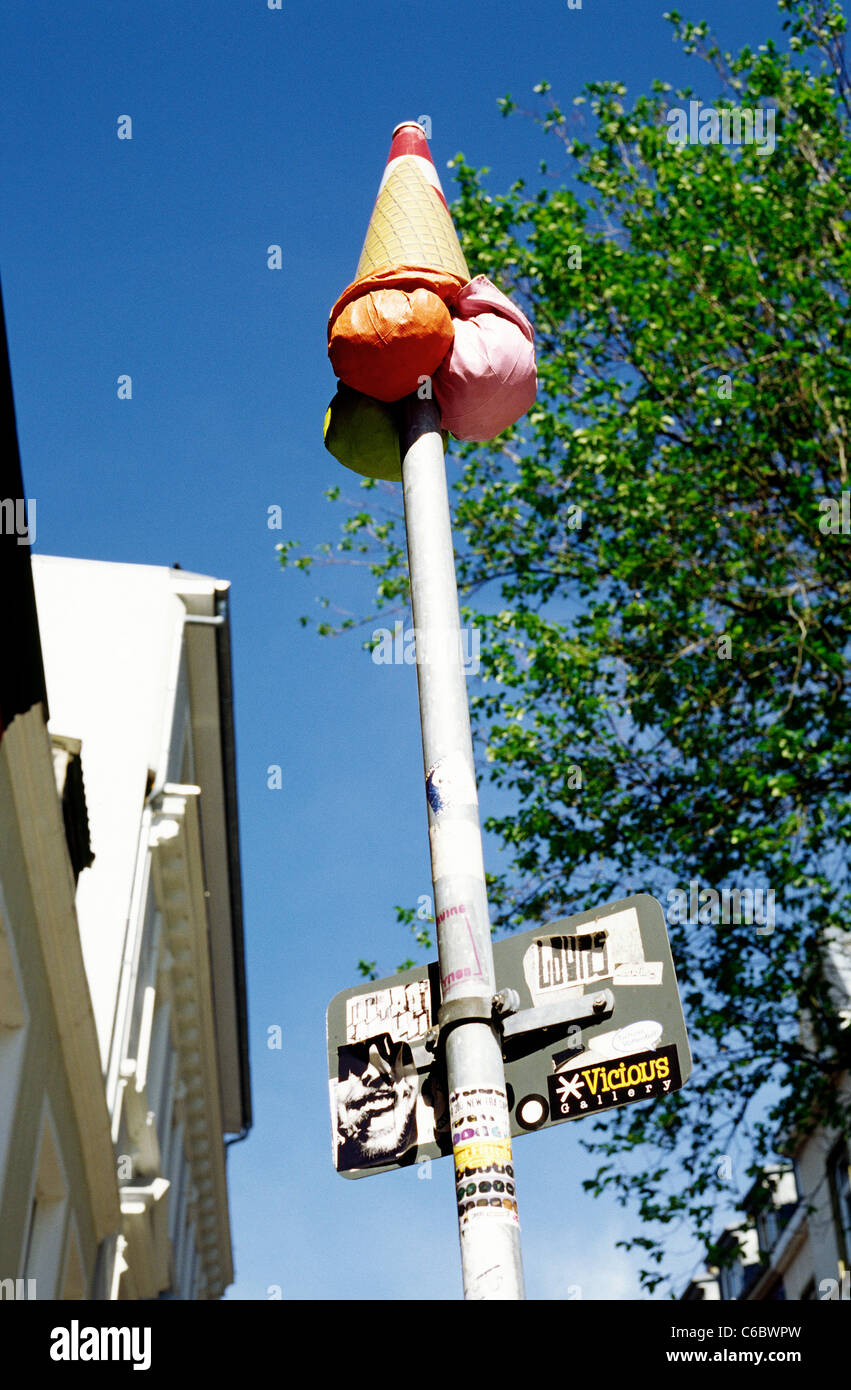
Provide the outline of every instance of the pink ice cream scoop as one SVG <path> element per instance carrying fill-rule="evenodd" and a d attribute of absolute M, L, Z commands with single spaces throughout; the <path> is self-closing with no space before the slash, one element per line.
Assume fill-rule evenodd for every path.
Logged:
<path fill-rule="evenodd" d="M 455 331 L 453 345 L 433 377 L 433 391 L 440 407 L 443 427 L 462 441 L 484 442 L 495 437 L 527 412 L 536 399 L 537 383 L 533 329 L 523 313 L 484 276 L 477 276 L 460 291 L 452 309 Z"/>

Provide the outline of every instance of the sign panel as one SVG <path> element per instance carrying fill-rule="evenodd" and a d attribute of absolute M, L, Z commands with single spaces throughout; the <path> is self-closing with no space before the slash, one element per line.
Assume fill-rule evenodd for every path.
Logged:
<path fill-rule="evenodd" d="M 452 1152 L 444 1069 L 441 1062 L 425 1046 L 426 1035 L 436 1022 L 440 999 L 438 968 L 435 962 L 377 982 L 366 983 L 336 995 L 328 1007 L 327 1024 L 332 1135 L 335 1167 L 347 1177 L 357 1177 Z"/>
<path fill-rule="evenodd" d="M 638 895 L 605 907 L 554 922 L 541 929 L 499 942 L 494 949 L 498 983 L 519 990 L 521 1005 L 564 1016 L 563 1022 L 539 1031 L 509 1035 L 514 1019 L 506 1019 L 505 1055 L 514 1135 L 624 1104 L 662 1097 L 683 1086 L 691 1073 L 691 1057 L 663 910 L 654 897 Z"/>
<path fill-rule="evenodd" d="M 625 1104 L 663 1097 L 682 1087 L 691 1072 L 691 1058 L 663 911 L 653 897 L 639 895 L 498 941 L 493 945 L 497 989 L 515 991 L 514 1010 L 502 1019 L 510 1133 L 514 1136 Z M 346 1176 L 358 1177 L 453 1152 L 442 1058 L 425 1047 L 427 1034 L 437 1023 L 440 995 L 437 963 L 339 993 L 328 1009 L 329 1090 L 335 1167 Z M 513 1173 L 505 1172 L 504 1181 L 513 1192 Z"/>

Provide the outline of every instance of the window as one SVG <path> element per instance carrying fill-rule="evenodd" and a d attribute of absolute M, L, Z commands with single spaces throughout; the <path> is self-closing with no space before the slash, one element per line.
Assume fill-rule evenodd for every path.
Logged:
<path fill-rule="evenodd" d="M 851 1266 L 851 1173 L 849 1173 L 849 1153 L 843 1141 L 832 1152 L 828 1161 L 828 1171 L 840 1259 L 846 1268 Z"/>
<path fill-rule="evenodd" d="M 75 1224 L 72 1218 L 68 1241 L 62 1296 L 62 1300 L 84 1301 L 86 1294 L 85 1281 L 79 1243 Z"/>
<path fill-rule="evenodd" d="M 21 979 L 4 901 L 0 890 L 0 1176 L 5 1170 L 7 1144 L 11 1144 L 27 1033 L 27 1017 L 24 1005 Z"/>
<path fill-rule="evenodd" d="M 770 1255 L 799 1204 L 799 1188 L 794 1166 L 783 1166 L 765 1171 L 754 1191 L 751 1208 L 755 1222 L 759 1249 L 765 1257 Z"/>
<path fill-rule="evenodd" d="M 35 1181 L 21 1262 L 21 1277 L 36 1279 L 36 1297 L 40 1300 L 56 1298 L 67 1198 L 67 1188 L 49 1114 L 43 1120 Z"/>
<path fill-rule="evenodd" d="M 765 1301 L 785 1301 L 786 1297 L 785 1290 L 782 1277 L 778 1277 L 763 1296 Z"/>
<path fill-rule="evenodd" d="M 756 1221 L 760 1249 L 766 1254 L 770 1254 L 780 1233 L 779 1211 L 774 1207 L 769 1207 L 759 1212 Z"/>
<path fill-rule="evenodd" d="M 737 1259 L 733 1265 L 723 1268 L 720 1272 L 719 1277 L 722 1299 L 728 1301 L 738 1300 L 744 1289 L 744 1270 L 741 1259 Z"/>

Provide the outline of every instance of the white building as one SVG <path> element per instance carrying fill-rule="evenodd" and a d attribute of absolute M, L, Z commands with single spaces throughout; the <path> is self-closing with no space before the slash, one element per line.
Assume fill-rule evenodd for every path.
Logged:
<path fill-rule="evenodd" d="M 82 954 L 75 905 L 75 882 L 91 860 L 79 744 L 70 739 L 51 739 L 47 730 L 48 706 L 30 562 L 30 531 L 36 508 L 27 502 L 20 466 L 2 306 L 0 302 L 0 612 L 0 1299 L 55 1299 L 106 1298 L 110 1278 L 105 1256 L 120 1219 L 118 1191 L 95 1025 Z"/>
<path fill-rule="evenodd" d="M 90 856 L 78 747 L 69 741 L 52 743 L 47 730 L 47 709 L 28 553 L 8 548 L 3 534 L 1 574 L 5 593 L 17 596 L 0 617 L 0 649 L 16 656 L 0 665 L 0 1299 L 106 1298 L 108 1281 L 103 1249 L 119 1222 L 118 1192 L 96 1033 L 75 912 L 75 880 Z"/>
<path fill-rule="evenodd" d="M 742 1200 L 744 1223 L 722 1235 L 719 1246 L 739 1247 L 734 1261 L 692 1280 L 681 1297 L 689 1301 L 707 1298 L 756 1301 L 781 1300 L 799 1301 L 851 1299 L 851 1144 L 848 1131 L 825 1121 L 806 1130 L 779 1137 L 776 1147 L 788 1162 L 766 1170 Z M 851 936 L 845 933 L 828 941 L 824 953 L 824 972 L 840 1027 L 851 1027 Z M 835 1078 L 839 1101 L 851 1106 L 851 1078 L 846 1071 Z M 812 1046 L 814 1042 L 809 1020 L 801 1020 L 801 1038 Z"/>
<path fill-rule="evenodd" d="M 121 1225 L 106 1242 L 107 1298 L 218 1298 L 234 1277 L 227 1193 L 225 1136 L 245 1137 L 251 1122 L 227 595 L 228 583 L 179 570 L 37 556 L 32 561 L 52 731 L 78 739 L 94 861 L 79 877 L 76 899 L 79 934 L 93 1008 L 120 1199 Z"/>

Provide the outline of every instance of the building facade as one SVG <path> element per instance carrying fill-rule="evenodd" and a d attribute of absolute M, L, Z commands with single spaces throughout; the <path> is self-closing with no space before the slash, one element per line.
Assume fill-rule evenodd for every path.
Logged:
<path fill-rule="evenodd" d="M 5 331 L 0 334 L 0 401 L 4 448 L 0 453 L 0 884 L 0 1300 L 218 1299 L 234 1276 L 225 1159 L 229 1145 L 247 1136 L 251 1120 L 227 582 L 171 569 L 30 556 L 35 503 L 26 498 L 20 466 Z"/>
<path fill-rule="evenodd" d="M 108 1261 L 111 1299 L 218 1298 L 234 1277 L 226 1176 L 226 1142 L 246 1136 L 251 1118 L 232 705 L 227 583 L 180 570 L 38 556 L 33 569 L 52 724 L 80 738 L 94 863 L 81 877 L 76 895 L 80 940 L 91 992 L 122 1216 Z"/>
<path fill-rule="evenodd" d="M 743 1222 L 727 1230 L 718 1243 L 722 1249 L 726 1246 L 734 1258 L 692 1280 L 682 1295 L 682 1299 L 769 1300 L 851 1300 L 851 1139 L 847 1130 L 823 1123 L 803 1132 L 781 1136 L 776 1145 L 787 1161 L 765 1171 L 742 1200 Z M 846 933 L 827 942 L 823 959 L 830 1000 L 842 1028 L 851 1027 L 851 937 Z M 851 1108 L 851 1077 L 846 1071 L 837 1077 L 836 1086 L 846 1114 Z M 804 1044 L 814 1045 L 807 1019 L 802 1019 L 800 1029 Z"/>
<path fill-rule="evenodd" d="M 79 742 L 49 736 L 48 705 L 30 560 L 30 530 L 36 506 L 26 498 L 20 465 L 5 330 L 0 324 L 0 577 L 4 601 L 0 608 L 0 1299 L 55 1299 L 104 1298 L 108 1291 L 107 1244 L 120 1223 L 119 1197 L 95 1023 L 84 963 L 75 904 L 76 882 L 91 860 Z"/>

